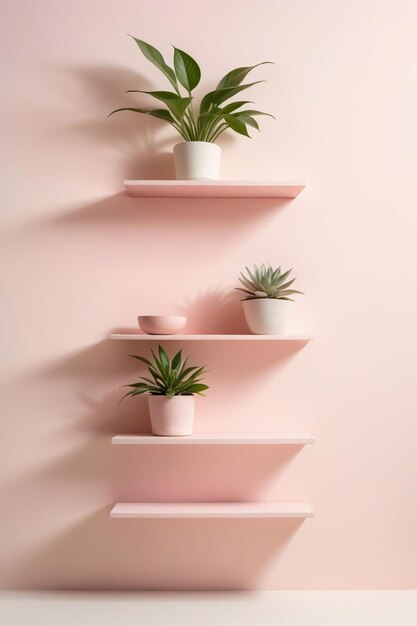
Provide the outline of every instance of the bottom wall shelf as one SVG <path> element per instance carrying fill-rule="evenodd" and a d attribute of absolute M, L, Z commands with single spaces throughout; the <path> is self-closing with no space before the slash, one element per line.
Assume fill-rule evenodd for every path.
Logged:
<path fill-rule="evenodd" d="M 117 503 L 110 512 L 110 518 L 162 518 L 166 519 L 173 518 L 217 518 L 221 519 L 228 518 L 256 519 L 275 518 L 310 518 L 314 516 L 314 511 L 310 504 L 302 502 L 221 502 L 217 503 Z"/>

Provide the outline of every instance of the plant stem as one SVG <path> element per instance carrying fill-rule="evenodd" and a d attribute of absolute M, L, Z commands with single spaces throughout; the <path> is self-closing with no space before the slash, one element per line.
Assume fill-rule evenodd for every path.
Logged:
<path fill-rule="evenodd" d="M 212 141 L 210 138 L 210 134 L 215 127 L 220 121 L 221 118 L 220 117 L 216 118 L 216 116 L 213 120 L 209 121 L 205 135 L 205 141 L 212 142 Z"/>
<path fill-rule="evenodd" d="M 227 123 L 222 123 L 218 128 L 210 139 L 210 141 L 214 143 L 216 140 L 228 127 Z"/>

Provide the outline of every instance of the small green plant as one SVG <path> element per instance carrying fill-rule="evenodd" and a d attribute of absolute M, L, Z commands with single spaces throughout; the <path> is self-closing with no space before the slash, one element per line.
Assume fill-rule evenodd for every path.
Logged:
<path fill-rule="evenodd" d="M 125 93 L 141 93 L 148 94 L 164 104 L 166 108 L 139 108 L 125 107 L 114 110 L 110 115 L 120 111 L 131 111 L 156 117 L 172 125 L 185 141 L 194 141 L 215 142 L 224 131 L 230 129 L 239 134 L 249 137 L 247 126 L 260 130 L 255 117 L 261 115 L 274 116 L 252 109 L 241 109 L 251 101 L 237 101 L 221 107 L 225 102 L 242 91 L 262 81 L 242 84 L 248 73 L 258 66 L 269 62 L 264 62 L 251 66 L 237 68 L 227 73 L 220 81 L 215 89 L 204 96 L 197 112 L 194 111 L 194 97 L 192 93 L 200 82 L 201 70 L 196 61 L 184 51 L 174 47 L 173 63 L 174 69 L 167 65 L 161 53 L 151 45 L 139 39 L 132 37 L 145 57 L 161 71 L 169 81 L 175 91 L 151 91 L 129 90 Z M 181 86 L 186 95 L 180 91 Z"/>
<path fill-rule="evenodd" d="M 206 372 L 205 367 L 191 366 L 187 367 L 188 356 L 184 361 L 181 349 L 171 360 L 162 346 L 158 346 L 158 353 L 159 358 L 152 352 L 153 362 L 141 356 L 128 355 L 142 362 L 146 365 L 150 374 L 151 378 L 143 377 L 140 378 L 141 382 L 125 385 L 123 386 L 132 388 L 122 399 L 127 396 L 134 396 L 146 393 L 165 396 L 170 398 L 174 396 L 200 394 L 209 388 L 206 384 L 201 383 L 201 376 Z"/>
<path fill-rule="evenodd" d="M 239 280 L 244 287 L 237 287 L 236 289 L 246 294 L 245 300 L 268 298 L 270 299 L 293 300 L 290 296 L 294 294 L 302 294 L 302 292 L 290 288 L 296 278 L 287 281 L 292 269 L 282 273 L 280 267 L 275 269 L 269 265 L 262 264 L 260 267 L 254 265 L 252 272 L 247 266 L 247 277 L 242 272 Z"/>

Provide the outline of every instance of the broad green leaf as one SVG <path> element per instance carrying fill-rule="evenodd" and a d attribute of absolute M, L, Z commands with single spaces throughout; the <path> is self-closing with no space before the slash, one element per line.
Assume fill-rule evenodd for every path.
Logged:
<path fill-rule="evenodd" d="M 174 67 L 177 78 L 180 83 L 189 93 L 199 84 L 201 76 L 201 71 L 196 61 L 189 55 L 185 52 L 174 47 Z"/>
<path fill-rule="evenodd" d="M 240 85 L 250 71 L 259 66 L 263 64 L 269 64 L 273 62 L 262 62 L 253 66 L 241 67 L 232 70 L 225 75 L 220 81 L 215 89 L 221 89 L 230 87 L 234 87 Z"/>
<path fill-rule="evenodd" d="M 178 87 L 176 78 L 174 70 L 167 65 L 162 55 L 156 48 L 149 44 L 130 35 L 134 40 L 145 57 L 152 63 L 167 77 L 175 89 L 178 91 Z"/>
<path fill-rule="evenodd" d="M 228 113 L 235 111 L 242 106 L 252 103 L 251 101 L 238 101 L 229 104 L 218 110 L 223 114 Z"/>
<path fill-rule="evenodd" d="M 248 109 L 248 110 L 241 111 L 236 113 L 236 115 L 240 115 L 245 114 L 243 115 L 257 116 L 262 115 L 272 117 L 273 119 L 277 119 L 273 115 L 255 110 Z"/>
<path fill-rule="evenodd" d="M 169 111 L 164 109 L 143 109 L 126 107 L 124 108 L 116 109 L 110 113 L 108 117 L 117 112 L 124 111 L 130 111 L 149 115 L 156 118 L 161 119 L 171 124 L 175 124 L 175 120 Z"/>
<path fill-rule="evenodd" d="M 236 113 L 236 117 L 245 124 L 250 126 L 258 130 L 259 130 L 259 126 L 257 122 L 254 118 L 249 115 Z"/>
<path fill-rule="evenodd" d="M 247 131 L 247 129 L 245 123 L 239 119 L 230 114 L 225 114 L 224 119 L 229 127 L 237 133 L 243 135 L 247 137 L 250 137 Z"/>
<path fill-rule="evenodd" d="M 182 97 L 173 92 L 161 91 L 128 90 L 127 93 L 143 93 L 151 96 L 165 103 L 171 112 L 176 118 L 181 119 L 184 115 L 185 111 L 191 102 L 193 97 Z"/>
<path fill-rule="evenodd" d="M 228 99 L 232 97 L 241 91 L 260 83 L 265 81 L 258 81 L 242 85 L 234 87 L 217 89 L 208 93 L 204 97 L 201 102 L 200 109 L 200 115 L 205 113 L 209 111 L 210 107 L 214 105 L 217 106 L 221 104 Z"/>

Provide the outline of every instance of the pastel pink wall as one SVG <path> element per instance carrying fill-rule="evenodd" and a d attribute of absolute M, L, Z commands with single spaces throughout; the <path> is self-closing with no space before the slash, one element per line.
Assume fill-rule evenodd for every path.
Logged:
<path fill-rule="evenodd" d="M 152 589 L 200 588 L 397 588 L 417 585 L 416 494 L 417 453 L 416 332 L 416 110 L 417 6 L 414 0 L 295 1 L 193 0 L 169 3 L 105 0 L 38 1 L 6 0 L 1 3 L 3 220 L 2 265 L 3 312 L 1 456 L 1 583 L 2 587 Z M 204 344 L 189 347 L 194 361 L 209 364 L 211 392 L 198 402 L 198 430 L 306 430 L 316 435 L 318 444 L 300 451 L 268 449 L 116 449 L 110 445 L 111 434 L 148 428 L 145 399 L 117 405 L 120 384 L 135 379 L 137 368 L 126 354 L 141 347 L 107 341 L 110 328 L 134 326 L 137 313 L 147 311 L 188 312 L 191 331 L 238 331 L 244 327 L 239 301 L 231 293 L 241 266 L 266 259 L 294 268 L 306 297 L 298 300 L 297 326 L 317 332 L 317 341 L 298 351 L 273 346 Z M 203 88 L 209 88 L 230 68 L 266 60 L 277 61 L 252 76 L 269 79 L 250 93 L 260 108 L 275 114 L 278 120 L 262 119 L 262 132 L 251 140 L 230 136 L 222 141 L 224 179 L 305 179 L 309 185 L 298 199 L 289 203 L 235 201 L 135 200 L 122 194 L 123 178 L 172 176 L 170 151 L 177 138 L 157 121 L 129 115 L 105 119 L 110 109 L 126 104 L 125 88 L 164 87 L 158 72 L 142 59 L 126 32 L 154 43 L 168 55 L 171 42 L 194 54 L 203 68 Z M 300 525 L 287 522 L 150 522 L 109 520 L 108 512 L 114 500 L 285 499 L 311 501 L 317 517 Z"/>

